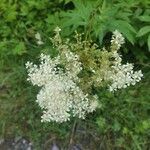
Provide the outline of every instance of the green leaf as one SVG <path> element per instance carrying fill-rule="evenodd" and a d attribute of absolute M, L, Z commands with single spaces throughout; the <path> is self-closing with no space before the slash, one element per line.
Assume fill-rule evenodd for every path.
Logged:
<path fill-rule="evenodd" d="M 99 30 L 99 41 L 100 45 L 102 45 L 103 39 L 106 33 L 105 32 L 105 28 L 104 30 L 103 28 Z"/>
<path fill-rule="evenodd" d="M 140 37 L 150 32 L 150 26 L 145 26 L 141 28 L 137 34 L 137 37 Z"/>
<path fill-rule="evenodd" d="M 73 0 L 66 0 L 64 1 L 65 3 L 66 4 L 72 1 Z"/>
<path fill-rule="evenodd" d="M 138 19 L 144 22 L 150 22 L 150 16 L 146 15 L 142 16 L 137 17 L 140 18 Z"/>
<path fill-rule="evenodd" d="M 115 120 L 113 125 L 113 129 L 114 131 L 118 131 L 122 128 L 121 127 L 120 123 L 116 120 Z"/>
<path fill-rule="evenodd" d="M 131 26 L 127 21 L 119 20 L 113 20 L 115 21 L 111 21 L 110 31 L 117 29 L 118 30 L 122 33 L 123 33 L 123 34 L 128 40 L 129 41 L 130 41 L 133 45 L 135 41 L 135 37 L 134 34 L 136 33 L 136 29 L 135 31 L 134 27 Z"/>
<path fill-rule="evenodd" d="M 92 3 L 87 2 L 85 3 L 82 1 L 75 0 L 74 2 L 73 0 L 74 6 L 75 4 L 75 9 L 64 13 L 61 13 L 63 18 L 64 18 L 63 21 L 63 25 L 61 26 L 66 27 L 71 27 L 71 30 L 74 30 L 80 26 L 82 26 L 86 27 L 88 25 L 90 16 L 92 11 L 93 11 Z"/>
<path fill-rule="evenodd" d="M 150 50 L 150 33 L 147 40 L 148 48 L 149 52 Z"/>
<path fill-rule="evenodd" d="M 24 5 L 21 6 L 20 10 L 20 12 L 21 10 L 20 15 L 24 16 L 28 15 L 29 11 L 29 7 L 28 6 L 24 4 Z"/>
<path fill-rule="evenodd" d="M 19 42 L 15 47 L 13 50 L 13 54 L 16 55 L 21 55 L 26 52 L 25 46 L 24 42 Z"/>
<path fill-rule="evenodd" d="M 118 25 L 121 25 L 128 29 L 130 31 L 134 33 L 136 33 L 136 31 L 134 27 L 128 22 L 123 20 L 116 20 L 116 23 L 118 23 Z"/>
<path fill-rule="evenodd" d="M 96 122 L 98 125 L 100 129 L 104 129 L 106 125 L 106 121 L 105 118 L 101 117 L 98 117 L 96 121 Z"/>
<path fill-rule="evenodd" d="M 150 129 L 150 118 L 149 120 L 145 120 L 142 122 L 142 126 L 144 130 Z"/>
<path fill-rule="evenodd" d="M 6 9 L 4 13 L 4 17 L 7 22 L 11 22 L 15 20 L 16 20 L 18 13 L 16 10 L 16 5 L 12 5 L 14 6 L 10 6 Z"/>

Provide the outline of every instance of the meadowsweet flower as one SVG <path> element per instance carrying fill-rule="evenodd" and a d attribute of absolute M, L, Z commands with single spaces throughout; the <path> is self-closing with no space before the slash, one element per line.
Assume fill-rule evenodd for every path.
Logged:
<path fill-rule="evenodd" d="M 67 62 L 66 65 L 66 71 L 70 77 L 74 79 L 75 80 L 79 80 L 78 76 L 77 76 L 82 69 L 82 65 L 80 61 L 79 60 L 79 56 L 74 54 L 74 53 L 67 51 L 63 51 L 65 61 Z"/>
<path fill-rule="evenodd" d="M 60 123 L 70 120 L 71 117 L 76 117 L 84 119 L 88 113 L 95 111 L 100 106 L 98 103 L 99 98 L 95 94 L 93 89 L 101 87 L 108 87 L 111 92 L 117 91 L 119 89 L 125 88 L 131 85 L 135 85 L 136 83 L 140 81 L 143 76 L 141 70 L 137 71 L 132 70 L 134 69 L 133 64 L 127 63 L 122 65 L 122 58 L 118 51 L 124 42 L 124 37 L 117 30 L 113 32 L 110 49 L 108 50 L 104 47 L 101 51 L 98 46 L 91 41 L 83 40 L 81 34 L 76 33 L 75 38 L 76 42 L 72 42 L 68 39 L 64 41 L 61 37 L 60 34 L 61 29 L 58 27 L 54 30 L 55 34 L 54 37 L 50 39 L 52 43 L 54 48 L 58 50 L 58 55 L 52 59 L 49 55 L 40 54 L 40 61 L 39 65 L 34 64 L 31 62 L 26 62 L 26 67 L 28 72 L 28 76 L 27 80 L 31 82 L 32 84 L 40 87 L 40 91 L 37 95 L 36 103 L 37 102 L 43 111 L 43 115 L 41 117 L 41 122 L 49 122 L 54 121 Z M 41 41 L 40 33 L 39 35 L 37 32 L 36 37 L 37 41 Z"/>
<path fill-rule="evenodd" d="M 52 42 L 54 47 L 56 46 L 59 50 L 59 48 L 60 45 L 63 46 L 61 45 L 62 41 L 60 34 L 61 29 L 58 27 L 57 27 L 54 29 L 55 35 L 53 38 L 50 38 L 51 42 Z"/>
<path fill-rule="evenodd" d="M 28 62 L 26 63 L 26 67 L 28 70 L 28 80 L 32 82 L 33 85 L 36 85 L 41 87 L 41 89 L 37 96 L 37 100 L 36 101 L 43 110 L 43 114 L 40 121 L 44 122 L 49 121 L 47 122 L 53 121 L 61 123 L 70 120 L 70 116 L 75 116 L 81 118 L 85 118 L 86 113 L 93 112 L 96 108 L 96 102 L 94 103 L 90 103 L 89 99 L 87 94 L 84 94 L 82 90 L 80 88 L 74 81 L 74 79 L 78 79 L 77 75 L 81 69 L 80 64 L 75 61 L 78 61 L 78 56 L 74 54 L 69 52 L 68 54 L 66 51 L 66 61 L 70 63 L 70 61 L 72 61 L 77 63 L 71 66 L 67 65 L 65 66 L 69 67 L 73 67 L 65 72 L 60 68 L 57 66 L 61 63 L 60 59 L 61 60 L 59 56 L 52 59 L 47 55 L 41 54 L 40 58 L 40 62 L 39 66 L 35 65 L 32 63 Z M 80 67 L 80 69 L 77 68 Z"/>
<path fill-rule="evenodd" d="M 124 64 L 121 64 L 121 62 L 122 60 L 120 55 L 116 52 L 115 51 L 113 56 L 115 59 L 113 65 L 111 67 L 111 71 L 109 71 L 107 75 L 108 79 L 109 80 L 111 81 L 111 85 L 109 85 L 109 89 L 111 92 L 114 91 L 119 90 L 117 89 L 125 88 L 131 85 L 135 85 L 136 83 L 140 81 L 143 76 L 142 72 L 140 71 L 142 70 L 137 71 L 133 71 L 134 66 L 133 65 L 133 64 L 128 63 Z"/>
<path fill-rule="evenodd" d="M 37 44 L 39 45 L 43 45 L 44 44 L 42 40 L 41 41 L 41 37 L 40 33 L 37 32 L 35 35 L 36 41 L 37 39 Z"/>
<path fill-rule="evenodd" d="M 111 41 L 111 46 L 116 48 L 115 49 L 115 50 L 119 50 L 121 46 L 121 45 L 125 43 L 124 37 L 122 35 L 119 31 L 115 30 L 113 33 Z"/>
<path fill-rule="evenodd" d="M 58 26 L 53 30 L 57 33 L 59 33 L 61 30 Z"/>
<path fill-rule="evenodd" d="M 28 70 L 28 76 L 27 80 L 32 82 L 33 85 L 42 86 L 46 84 L 47 82 L 53 78 L 53 75 L 57 73 L 56 68 L 56 67 L 59 63 L 59 57 L 54 58 L 56 59 L 51 59 L 50 56 L 42 54 L 41 53 L 40 60 L 41 64 L 38 66 L 32 63 L 33 62 L 28 62 L 26 63 L 26 67 Z"/>

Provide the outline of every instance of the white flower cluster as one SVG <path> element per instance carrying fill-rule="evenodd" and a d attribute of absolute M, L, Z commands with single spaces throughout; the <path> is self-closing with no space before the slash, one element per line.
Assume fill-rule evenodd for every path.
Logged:
<path fill-rule="evenodd" d="M 113 54 L 112 56 L 114 60 L 113 61 L 113 65 L 112 65 L 110 70 L 107 73 L 107 79 L 112 83 L 109 85 L 109 89 L 112 93 L 113 92 L 117 90 L 122 88 L 126 88 L 127 86 L 134 85 L 137 83 L 135 82 L 139 82 L 143 76 L 141 70 L 137 71 L 133 71 L 133 64 L 128 63 L 126 64 L 122 64 L 122 60 L 121 55 L 119 55 L 117 51 L 120 49 L 121 45 L 125 43 L 124 38 L 121 33 L 116 30 L 115 32 L 114 30 L 111 41 L 112 54 Z"/>
<path fill-rule="evenodd" d="M 77 61 L 78 57 L 71 52 L 66 53 L 66 58 L 68 62 L 72 61 L 73 65 L 74 66 L 67 66 L 66 72 L 62 69 L 58 67 L 61 61 L 61 60 L 60 56 L 56 57 L 52 59 L 47 55 L 41 54 L 40 61 L 40 65 L 38 66 L 33 64 L 29 62 L 26 63 L 26 67 L 28 70 L 28 80 L 32 82 L 33 85 L 37 85 L 41 87 L 41 89 L 37 96 L 37 100 L 36 100 L 39 105 L 43 110 L 42 120 L 40 121 L 46 122 L 55 121 L 61 123 L 69 120 L 71 116 L 75 116 L 81 118 L 85 118 L 86 113 L 87 113 L 91 112 L 95 110 L 97 106 L 96 99 L 92 102 L 89 101 L 88 96 L 89 95 L 84 94 L 77 84 L 73 81 L 76 79 L 77 81 L 77 75 L 81 70 L 81 63 Z M 68 68 L 71 67 L 73 68 Z"/>
<path fill-rule="evenodd" d="M 118 50 L 120 49 L 121 45 L 125 43 L 125 40 L 121 33 L 119 31 L 115 30 L 113 33 L 113 35 L 111 41 L 111 45 L 115 46 L 115 49 Z"/>
<path fill-rule="evenodd" d="M 121 64 L 122 60 L 120 55 L 115 51 L 113 56 L 115 60 L 114 61 L 114 66 L 113 64 L 112 69 L 113 70 L 109 71 L 108 76 L 108 78 L 111 82 L 111 86 L 110 84 L 109 89 L 112 93 L 112 91 L 116 91 L 117 89 L 126 88 L 127 86 L 134 85 L 137 83 L 135 82 L 139 82 L 143 76 L 142 72 L 140 71 L 142 70 L 137 71 L 133 71 L 133 65 L 129 63 L 125 64 Z"/>
<path fill-rule="evenodd" d="M 65 66 L 67 74 L 71 77 L 73 78 L 71 79 L 78 80 L 79 80 L 78 76 L 77 76 L 82 69 L 82 65 L 80 61 L 79 63 L 79 59 L 78 55 L 76 55 L 73 53 L 69 51 L 68 52 L 64 51 L 64 57 L 66 61 L 66 68 Z"/>
<path fill-rule="evenodd" d="M 71 117 L 85 118 L 86 114 L 94 111 L 98 106 L 98 98 L 96 95 L 86 94 L 87 93 L 93 93 L 89 87 L 85 88 L 84 87 L 86 83 L 80 81 L 80 79 L 85 81 L 89 78 L 79 78 L 79 74 L 82 70 L 82 68 L 86 69 L 84 62 L 84 58 L 81 54 L 81 62 L 79 60 L 79 56 L 70 51 L 70 49 L 79 52 L 78 54 L 80 55 L 80 51 L 79 50 L 88 48 L 91 53 L 91 49 L 97 51 L 97 46 L 92 49 L 92 47 L 84 44 L 85 40 L 83 42 L 79 36 L 76 44 L 68 42 L 70 40 L 63 41 L 59 33 L 61 29 L 57 27 L 55 30 L 55 34 L 54 38 L 50 38 L 53 45 L 59 52 L 58 57 L 52 58 L 48 55 L 41 54 L 40 59 L 40 64 L 36 65 L 31 62 L 27 62 L 26 67 L 28 71 L 28 76 L 27 80 L 31 82 L 34 85 L 41 87 L 41 89 L 37 95 L 37 102 L 42 109 L 43 110 L 43 114 L 41 118 L 41 122 L 49 122 L 54 121 L 60 123 L 70 120 Z M 119 89 L 124 88 L 128 86 L 133 85 L 140 81 L 143 76 L 141 70 L 137 71 L 133 71 L 133 65 L 129 63 L 125 64 L 122 64 L 122 57 L 117 53 L 123 43 L 124 45 L 124 38 L 121 33 L 116 30 L 113 34 L 111 41 L 110 51 L 103 49 L 103 53 L 97 53 L 102 57 L 101 62 L 102 65 L 96 64 L 95 58 L 91 55 L 87 55 L 90 61 L 89 68 L 94 74 L 91 79 L 91 83 L 94 83 L 95 88 L 103 81 L 107 83 L 109 87 L 109 91 L 113 92 Z M 40 46 L 42 43 L 40 34 L 37 33 L 35 36 Z M 90 52 L 84 51 L 88 54 Z M 93 70 L 93 63 L 95 68 Z M 97 70 L 99 71 L 97 74 Z"/>
<path fill-rule="evenodd" d="M 37 44 L 39 45 L 43 45 L 45 43 L 41 40 L 41 36 L 40 33 L 37 32 L 35 35 L 35 39 L 37 40 Z"/>

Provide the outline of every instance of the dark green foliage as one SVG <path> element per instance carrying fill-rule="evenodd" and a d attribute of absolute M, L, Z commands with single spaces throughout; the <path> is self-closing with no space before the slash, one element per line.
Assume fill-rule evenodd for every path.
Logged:
<path fill-rule="evenodd" d="M 99 39 L 99 43 L 102 44 L 104 38 L 108 33 L 113 31 L 117 29 L 118 30 L 123 33 L 123 34 L 126 38 L 132 45 L 132 49 L 133 49 L 135 44 L 145 49 L 149 48 L 149 38 L 150 40 L 149 33 L 149 25 L 150 5 L 150 1 L 148 0 L 142 1 L 144 0 L 131 0 L 123 1 L 125 0 L 107 1 L 108 0 L 93 1 L 89 0 L 85 1 L 77 0 L 72 1 L 74 7 L 75 8 L 64 12 L 59 12 L 61 13 L 56 15 L 60 18 L 59 23 L 64 32 L 64 35 L 68 35 L 72 34 L 73 31 L 76 30 L 87 32 L 87 38 L 94 38 Z"/>
<path fill-rule="evenodd" d="M 0 39 L 1 37 L 0 45 L 1 51 L 0 55 L 3 59 L 3 54 L 8 56 L 9 55 L 13 56 L 26 54 L 31 52 L 27 49 L 27 45 L 31 45 L 31 46 L 36 43 L 35 42 L 34 36 L 37 31 L 39 32 L 42 31 L 49 33 L 49 27 L 47 22 L 46 21 L 51 13 L 51 16 L 55 11 L 59 11 L 60 10 L 59 5 L 61 8 L 59 1 L 55 1 L 57 2 L 55 3 L 48 0 L 44 0 L 40 1 L 41 0 L 36 0 L 18 1 L 20 0 L 13 1 L 1 0 L 0 7 L 0 20 L 1 18 L 0 27 Z"/>
<path fill-rule="evenodd" d="M 140 39 L 140 41 L 139 41 L 141 45 L 143 45 L 147 39 L 148 48 L 150 52 L 150 10 L 146 10 L 143 15 L 137 17 L 142 23 L 141 22 L 141 27 L 137 34 L 137 37 L 141 38 Z"/>
<path fill-rule="evenodd" d="M 149 73 L 145 74 L 145 78 L 147 78 L 147 80 L 143 80 L 143 83 L 141 83 L 135 87 L 131 87 L 127 90 L 123 90 L 113 95 L 109 94 L 108 93 L 104 91 L 99 92 L 101 97 L 100 101 L 102 102 L 102 108 L 100 112 L 99 111 L 100 116 L 96 118 L 96 122 L 99 127 L 100 133 L 101 131 L 104 135 L 107 133 L 114 138 L 112 142 L 114 142 L 116 146 L 121 148 L 121 147 L 125 149 L 137 149 L 141 150 L 144 149 L 144 150 L 149 147 L 149 143 L 146 139 L 150 136 L 150 120 L 148 116 L 148 115 L 150 108 L 149 99 L 150 95 L 148 91 L 150 90 L 150 88 L 148 84 L 150 83 L 149 77 Z M 147 90 L 144 89 L 147 87 Z"/>

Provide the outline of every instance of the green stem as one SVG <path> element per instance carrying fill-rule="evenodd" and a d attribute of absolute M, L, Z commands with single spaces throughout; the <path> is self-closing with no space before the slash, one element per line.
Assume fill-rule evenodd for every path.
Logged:
<path fill-rule="evenodd" d="M 73 143 L 73 141 L 75 134 L 77 126 L 77 119 L 75 119 L 72 129 L 69 142 L 68 150 L 70 150 Z"/>
<path fill-rule="evenodd" d="M 94 18 L 97 13 L 97 9 L 98 11 L 100 4 L 101 6 L 101 1 L 99 2 L 98 0 L 98 3 L 94 10 L 92 11 L 90 16 L 88 25 L 87 26 L 86 31 L 85 40 L 88 40 L 89 38 L 90 33 L 92 29 L 92 26 Z"/>

